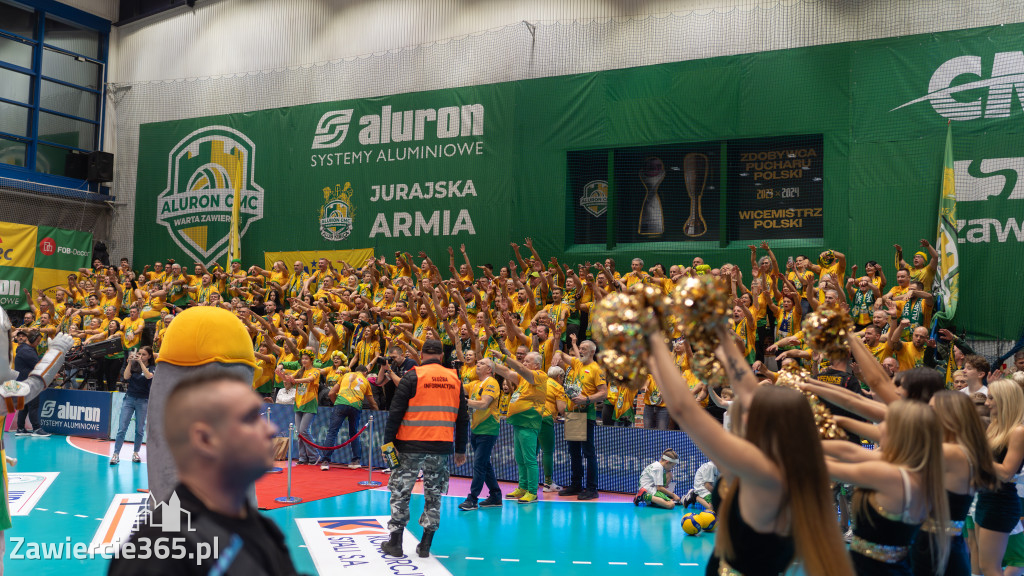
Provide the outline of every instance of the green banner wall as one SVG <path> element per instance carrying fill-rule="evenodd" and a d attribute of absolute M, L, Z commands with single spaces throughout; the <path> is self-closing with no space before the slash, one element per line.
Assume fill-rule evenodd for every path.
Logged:
<path fill-rule="evenodd" d="M 31 306 L 24 293 L 30 291 L 46 290 L 66 283 L 67 275 L 91 264 L 93 234 L 44 226 L 33 226 L 0 222 L 0 305 L 10 310 L 26 310 Z M 52 290 L 49 295 L 54 296 Z"/>
<path fill-rule="evenodd" d="M 688 263 L 699 254 L 713 263 L 746 261 L 752 232 L 738 232 L 733 206 L 758 206 L 755 189 L 726 164 L 740 149 L 765 150 L 798 137 L 815 149 L 813 200 L 821 218 L 795 239 L 777 231 L 767 234 L 780 258 L 835 248 L 848 254 L 850 264 L 879 260 L 894 283 L 893 243 L 901 243 L 911 254 L 922 237 L 934 241 L 945 125 L 952 119 L 959 204 L 962 280 L 957 325 L 980 338 L 1017 339 L 1024 324 L 1024 309 L 1007 304 L 1022 275 L 1016 264 L 1024 255 L 1024 180 L 1017 181 L 1024 164 L 1024 111 L 1014 81 L 1024 70 L 1024 24 L 717 58 L 603 72 L 319 104 L 151 124 L 141 126 L 135 226 L 135 254 L 138 265 L 170 257 L 184 263 L 225 259 L 234 162 L 243 162 L 242 250 L 245 263 L 261 263 L 264 251 L 372 249 L 379 254 L 423 250 L 444 267 L 447 246 L 465 243 L 475 264 L 501 265 L 512 257 L 507 243 L 531 236 L 541 255 L 572 263 L 614 256 L 623 270 L 634 255 L 666 264 Z M 616 173 L 616 157 L 642 163 L 647 150 L 674 150 L 672 159 L 696 150 L 710 158 L 706 212 L 714 213 L 712 233 L 683 239 L 674 202 L 688 202 L 681 178 L 668 171 L 661 194 L 667 213 L 666 234 L 640 238 L 615 217 L 635 217 L 626 202 L 643 194 L 616 195 L 617 182 L 635 182 L 636 172 Z M 666 157 L 666 170 L 679 170 L 679 165 Z M 763 207 L 786 207 L 776 199 Z"/>

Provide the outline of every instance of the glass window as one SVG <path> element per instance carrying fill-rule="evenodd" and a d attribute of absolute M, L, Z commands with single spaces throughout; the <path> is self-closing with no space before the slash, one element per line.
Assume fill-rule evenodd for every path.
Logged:
<path fill-rule="evenodd" d="M 92 120 L 98 119 L 98 113 L 97 104 L 98 98 L 96 94 L 52 82 L 42 80 L 40 107 L 43 108 Z"/>
<path fill-rule="evenodd" d="M 53 143 L 92 151 L 95 147 L 96 125 L 44 112 L 39 112 L 39 121 L 38 138 Z"/>
<path fill-rule="evenodd" d="M 0 28 L 5 30 L 27 38 L 35 39 L 36 21 L 36 15 L 32 11 L 0 1 Z"/>
<path fill-rule="evenodd" d="M 46 76 L 93 89 L 99 89 L 100 71 L 100 65 L 88 61 L 78 60 L 71 56 L 48 49 L 44 49 L 42 73 Z"/>
<path fill-rule="evenodd" d="M 39 142 L 37 149 L 35 171 L 49 174 L 63 176 L 65 171 L 65 159 L 70 150 L 54 146 L 49 146 Z"/>
<path fill-rule="evenodd" d="M 28 121 L 31 110 L 29 108 L 4 102 L 0 102 L 0 131 L 19 136 L 28 136 Z"/>
<path fill-rule="evenodd" d="M 95 59 L 99 54 L 99 32 L 84 30 L 48 16 L 45 22 L 44 43 Z"/>
<path fill-rule="evenodd" d="M 31 76 L 10 70 L 0 68 L 0 98 L 27 103 L 31 103 Z"/>
<path fill-rule="evenodd" d="M 0 35 L 0 60 L 12 64 L 26 68 L 32 68 L 33 47 L 25 42 Z"/>
<path fill-rule="evenodd" d="M 106 25 L 86 20 L 81 21 L 57 2 L 25 0 L 0 0 L 0 165 L 4 174 L 13 165 L 37 172 L 64 176 L 65 156 L 72 150 L 96 151 L 101 130 L 98 123 L 104 104 L 101 94 L 107 45 Z"/>
<path fill-rule="evenodd" d="M 5 164 L 23 167 L 26 167 L 25 159 L 26 155 L 27 143 L 0 138 L 0 164 Z"/>

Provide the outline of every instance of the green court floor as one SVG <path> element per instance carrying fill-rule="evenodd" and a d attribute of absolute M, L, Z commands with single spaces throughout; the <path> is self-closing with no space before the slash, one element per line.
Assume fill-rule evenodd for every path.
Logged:
<path fill-rule="evenodd" d="M 431 550 L 452 574 L 557 574 L 562 575 L 603 573 L 643 575 L 670 574 L 702 574 L 713 545 L 713 533 L 685 538 L 678 523 L 682 511 L 666 511 L 620 503 L 570 502 L 540 502 L 523 506 L 508 502 L 504 508 L 462 512 L 456 508 L 463 494 L 443 499 L 442 523 Z M 11 559 L 12 537 L 40 543 L 91 542 L 115 494 L 129 494 L 147 486 L 145 465 L 123 460 L 118 467 L 109 466 L 108 457 L 84 451 L 69 444 L 65 437 L 27 438 L 4 433 L 8 454 L 19 459 L 11 474 L 60 473 L 27 516 L 14 516 L 14 528 L 7 533 L 6 575 L 105 575 L 108 561 L 101 559 Z M 299 518 L 343 516 L 389 516 L 388 493 L 382 490 L 370 490 L 334 498 L 310 502 L 266 512 L 283 529 L 294 559 L 301 572 L 316 575 L 316 569 L 295 522 Z M 417 519 L 423 505 L 422 496 L 412 496 L 412 518 Z M 410 530 L 419 538 L 422 529 L 410 524 Z M 406 543 L 407 552 L 412 553 L 414 544 Z"/>

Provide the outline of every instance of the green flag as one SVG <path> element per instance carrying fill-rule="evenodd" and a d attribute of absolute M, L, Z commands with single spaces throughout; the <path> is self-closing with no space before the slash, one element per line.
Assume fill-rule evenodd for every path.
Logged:
<path fill-rule="evenodd" d="M 951 126 L 947 123 L 947 128 L 939 209 L 936 247 L 939 254 L 939 264 L 936 276 L 937 283 L 936 294 L 942 305 L 942 310 L 935 315 L 938 319 L 951 320 L 955 314 L 959 295 L 959 262 L 956 221 L 956 196 L 952 147 Z"/>

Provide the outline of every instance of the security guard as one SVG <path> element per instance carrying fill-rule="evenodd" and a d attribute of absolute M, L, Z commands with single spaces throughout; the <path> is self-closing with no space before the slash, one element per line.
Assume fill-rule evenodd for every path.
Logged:
<path fill-rule="evenodd" d="M 384 443 L 393 442 L 398 453 L 399 465 L 392 472 L 389 483 L 391 498 L 390 540 L 381 544 L 381 550 L 386 554 L 397 557 L 403 556 L 402 538 L 410 516 L 409 506 L 410 496 L 420 471 L 423 471 L 423 489 L 425 504 L 420 523 L 424 530 L 417 552 L 420 557 L 428 557 L 432 539 L 439 525 L 441 496 L 447 492 L 449 476 L 448 455 L 455 451 L 454 461 L 457 466 L 466 463 L 465 449 L 467 444 L 469 416 L 466 397 L 460 380 L 454 371 L 441 366 L 443 350 L 441 341 L 429 339 L 424 342 L 422 350 L 422 364 L 406 373 L 399 383 L 392 401 L 385 431 Z"/>

